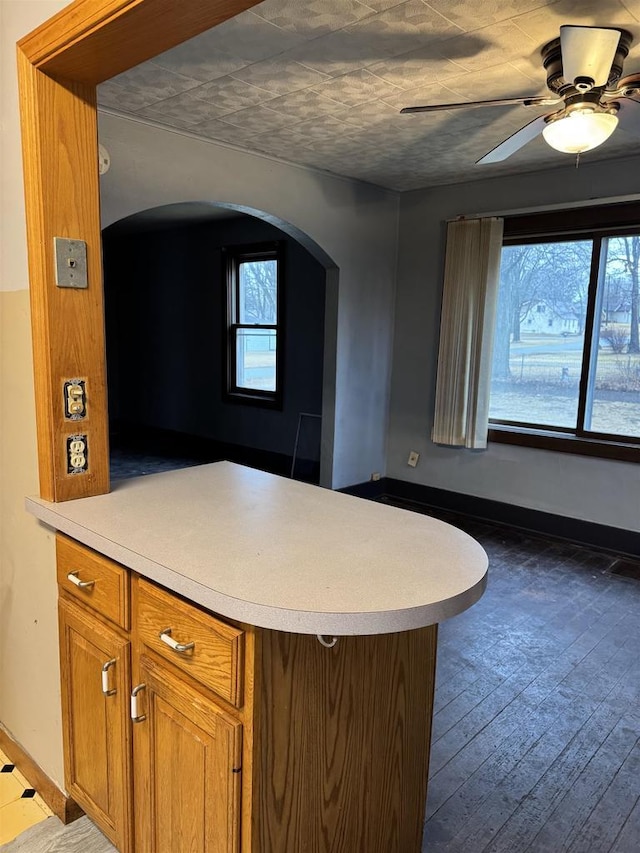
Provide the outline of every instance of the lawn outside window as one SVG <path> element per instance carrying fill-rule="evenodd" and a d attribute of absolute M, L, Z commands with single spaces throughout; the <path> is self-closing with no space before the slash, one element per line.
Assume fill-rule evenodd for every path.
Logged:
<path fill-rule="evenodd" d="M 262 244 L 258 246 L 232 248 L 225 251 L 226 305 L 226 349 L 227 379 L 225 395 L 228 400 L 277 408 L 281 407 L 282 393 L 282 266 L 281 249 L 278 244 Z"/>
<path fill-rule="evenodd" d="M 493 354 L 489 417 L 491 440 L 629 460 L 640 460 L 640 213 L 635 206 L 626 206 L 628 216 L 639 216 L 632 225 L 585 227 L 584 212 L 578 225 L 568 211 L 563 222 L 553 217 L 542 217 L 529 217 L 530 233 L 516 233 L 528 227 L 518 222 L 510 235 L 506 219 Z M 604 208 L 598 223 L 607 222 Z"/>

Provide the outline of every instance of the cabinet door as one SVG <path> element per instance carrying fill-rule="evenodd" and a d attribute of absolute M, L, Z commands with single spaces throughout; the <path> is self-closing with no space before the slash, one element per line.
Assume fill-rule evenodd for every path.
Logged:
<path fill-rule="evenodd" d="M 148 853 L 236 853 L 239 848 L 240 812 L 241 724 L 226 713 L 210 698 L 197 691 L 166 665 L 141 654 L 136 674 L 136 701 L 132 703 L 132 713 L 137 719 L 133 728 L 136 849 Z"/>
<path fill-rule="evenodd" d="M 59 605 L 63 727 L 65 756 L 65 780 L 68 791 L 122 853 L 131 851 L 131 777 L 129 703 L 130 665 L 130 643 L 114 630 L 101 623 L 90 612 L 62 598 Z"/>

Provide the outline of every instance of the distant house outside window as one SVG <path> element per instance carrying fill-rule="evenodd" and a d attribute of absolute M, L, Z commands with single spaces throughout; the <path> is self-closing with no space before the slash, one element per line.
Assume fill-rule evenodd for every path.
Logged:
<path fill-rule="evenodd" d="M 633 445 L 640 451 L 640 227 L 606 231 L 504 240 L 493 356 L 489 418 L 493 439 L 506 440 L 504 433 L 512 432 L 510 442 L 527 444 L 526 435 L 552 436 L 557 439 L 589 441 L 597 448 L 606 444 Z"/>
<path fill-rule="evenodd" d="M 282 392 L 282 321 L 281 252 L 278 245 L 246 247 L 226 251 L 227 313 L 227 395 L 240 401 L 276 406 L 280 404 Z"/>

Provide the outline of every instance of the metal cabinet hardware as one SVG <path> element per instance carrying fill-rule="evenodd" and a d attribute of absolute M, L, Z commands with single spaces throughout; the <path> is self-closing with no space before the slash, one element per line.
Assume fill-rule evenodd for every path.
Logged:
<path fill-rule="evenodd" d="M 106 696 L 111 696 L 116 694 L 117 690 L 109 687 L 109 670 L 117 663 L 115 658 L 104 663 L 101 670 L 102 686 L 102 693 Z"/>
<path fill-rule="evenodd" d="M 159 633 L 160 640 L 170 647 L 173 650 L 179 653 L 185 653 L 191 651 L 195 648 L 195 642 L 183 643 L 179 643 L 172 638 L 171 635 L 172 630 L 169 626 Z"/>
<path fill-rule="evenodd" d="M 81 589 L 91 589 L 95 584 L 95 580 L 87 581 L 81 581 L 78 576 L 79 571 L 70 572 L 67 576 L 67 579 L 76 586 Z"/>
<path fill-rule="evenodd" d="M 140 714 L 138 706 L 138 696 L 140 692 L 146 688 L 146 684 L 142 683 L 133 688 L 130 699 L 130 712 L 131 720 L 135 723 L 140 723 L 146 720 L 146 714 Z"/>

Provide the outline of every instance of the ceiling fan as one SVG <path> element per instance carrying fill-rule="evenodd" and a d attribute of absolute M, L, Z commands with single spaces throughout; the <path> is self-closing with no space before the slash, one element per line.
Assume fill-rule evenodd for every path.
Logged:
<path fill-rule="evenodd" d="M 530 107 L 562 105 L 557 111 L 538 116 L 478 160 L 476 164 L 489 164 L 503 161 L 541 133 L 550 146 L 565 153 L 579 154 L 597 147 L 609 138 L 618 124 L 626 130 L 640 135 L 640 72 L 621 78 L 623 63 L 628 54 L 633 37 L 627 30 L 567 25 L 560 27 L 560 36 L 545 45 L 540 52 L 551 96 L 508 98 L 471 102 L 405 107 L 402 114 L 485 107 L 519 105 Z"/>

